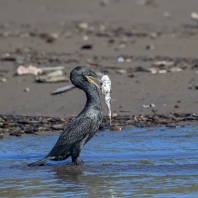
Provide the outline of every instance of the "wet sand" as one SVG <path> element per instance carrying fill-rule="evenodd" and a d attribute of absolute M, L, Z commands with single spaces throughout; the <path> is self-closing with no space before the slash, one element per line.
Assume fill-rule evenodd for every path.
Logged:
<path fill-rule="evenodd" d="M 190 19 L 190 14 L 198 5 L 197 0 L 167 0 L 149 1 L 144 5 L 140 5 L 141 1 L 128 1 L 110 0 L 108 5 L 104 5 L 99 1 L 83 0 L 79 2 L 75 0 L 66 1 L 62 0 L 54 1 L 39 0 L 31 1 L 15 0 L 9 1 L 1 0 L 0 13 L 0 80 L 6 78 L 6 82 L 0 82 L 0 115 L 7 115 L 33 116 L 40 117 L 44 116 L 67 119 L 78 114 L 84 106 L 86 98 L 83 92 L 77 89 L 58 95 L 49 94 L 56 89 L 71 84 L 70 82 L 50 83 L 39 83 L 34 80 L 34 76 L 14 76 L 19 63 L 25 66 L 32 65 L 40 67 L 56 66 L 65 65 L 64 73 L 68 77 L 71 70 L 79 65 L 86 65 L 95 71 L 108 74 L 112 80 L 113 91 L 112 96 L 112 111 L 120 117 L 125 116 L 131 117 L 144 115 L 151 116 L 158 115 L 167 116 L 184 115 L 188 114 L 196 116 L 198 104 L 197 93 L 197 65 L 198 27 L 196 23 Z M 103 96 L 101 96 L 103 103 L 104 115 L 108 115 Z M 171 65 L 160 64 L 156 65 L 156 61 L 165 61 Z M 30 92 L 25 92 L 25 88 L 29 88 Z M 87 44 L 89 49 L 82 49 Z"/>

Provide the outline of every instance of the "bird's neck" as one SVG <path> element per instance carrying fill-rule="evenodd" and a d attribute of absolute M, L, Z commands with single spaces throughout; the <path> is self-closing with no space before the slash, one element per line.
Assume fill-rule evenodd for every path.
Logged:
<path fill-rule="evenodd" d="M 86 103 L 85 108 L 88 107 L 92 106 L 96 106 L 100 108 L 101 108 L 101 103 L 98 90 L 96 90 L 98 89 L 94 87 L 95 90 L 89 90 L 91 89 L 84 90 L 87 98 L 87 102 Z"/>

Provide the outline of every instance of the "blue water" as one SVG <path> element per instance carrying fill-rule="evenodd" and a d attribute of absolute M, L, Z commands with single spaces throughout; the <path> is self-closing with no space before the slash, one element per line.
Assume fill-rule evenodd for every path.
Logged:
<path fill-rule="evenodd" d="M 36 135 L 29 135 L 21 137 L 6 138 L 0 140 L 0 197 L 92 197 L 191 197 L 198 197 L 198 126 L 188 126 L 171 129 L 169 128 L 134 128 L 116 132 L 104 131 L 95 136 L 82 150 L 81 157 L 85 163 L 83 166 L 72 166 L 70 159 L 59 162 L 55 162 L 51 161 L 47 162 L 47 166 L 30 168 L 25 165 L 42 158 L 47 154 L 58 139 L 59 135 L 40 136 Z"/>

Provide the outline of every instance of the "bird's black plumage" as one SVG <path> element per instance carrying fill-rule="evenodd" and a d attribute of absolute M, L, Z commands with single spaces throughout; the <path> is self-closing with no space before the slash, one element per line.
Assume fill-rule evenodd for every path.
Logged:
<path fill-rule="evenodd" d="M 66 159 L 71 156 L 73 164 L 78 165 L 83 163 L 79 156 L 82 148 L 95 134 L 99 128 L 101 124 L 103 115 L 102 116 L 102 112 L 101 103 L 98 90 L 94 84 L 88 81 L 87 76 L 97 77 L 97 75 L 87 67 L 79 66 L 72 70 L 70 74 L 70 79 L 73 84 L 77 87 L 85 92 L 87 99 L 86 105 L 79 115 L 73 120 L 63 132 L 60 136 L 55 145 L 49 153 L 45 158 L 33 163 L 29 164 L 28 167 L 43 165 L 46 161 L 51 160 L 62 160 Z"/>

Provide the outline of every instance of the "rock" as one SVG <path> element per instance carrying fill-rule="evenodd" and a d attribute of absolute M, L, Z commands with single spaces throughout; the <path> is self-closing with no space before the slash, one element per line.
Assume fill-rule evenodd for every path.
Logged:
<path fill-rule="evenodd" d="M 155 104 L 151 103 L 150 106 L 150 107 L 154 107 L 152 108 L 156 107 Z"/>
<path fill-rule="evenodd" d="M 174 62 L 170 61 L 157 61 L 152 64 L 159 67 L 166 66 L 170 66 L 174 65 Z"/>
<path fill-rule="evenodd" d="M 198 25 L 198 14 L 196 12 L 192 12 L 190 16 L 191 19 L 197 22 Z"/>
<path fill-rule="evenodd" d="M 3 83 L 7 81 L 7 79 L 5 78 L 1 78 L 0 81 L 1 82 Z"/>
<path fill-rule="evenodd" d="M 103 6 L 108 6 L 110 4 L 109 0 L 100 0 L 100 5 Z"/>
<path fill-rule="evenodd" d="M 158 73 L 161 74 L 167 73 L 167 70 L 159 70 Z"/>
<path fill-rule="evenodd" d="M 135 74 L 132 73 L 127 76 L 131 78 L 135 77 Z"/>
<path fill-rule="evenodd" d="M 58 39 L 59 35 L 56 33 L 50 33 L 52 34 L 46 33 L 42 33 L 41 32 L 40 37 L 48 43 L 52 43 L 56 40 Z"/>
<path fill-rule="evenodd" d="M 81 46 L 81 49 L 85 50 L 89 50 L 93 48 L 93 45 L 89 44 L 88 44 Z"/>
<path fill-rule="evenodd" d="M 156 33 L 155 34 L 154 32 L 150 34 L 150 38 L 152 39 L 156 39 L 158 37 Z"/>
<path fill-rule="evenodd" d="M 17 57 L 15 62 L 16 62 L 17 65 L 23 65 L 24 63 L 24 57 L 22 56 L 18 56 L 20 57 Z"/>
<path fill-rule="evenodd" d="M 149 108 L 150 106 L 151 105 L 147 105 L 143 104 L 143 108 Z"/>
<path fill-rule="evenodd" d="M 64 129 L 64 126 L 61 124 L 55 124 L 57 125 L 53 125 L 52 128 L 52 129 L 56 130 L 60 130 Z"/>
<path fill-rule="evenodd" d="M 83 35 L 83 40 L 85 40 L 85 41 L 89 39 L 89 37 L 85 35 L 84 37 Z"/>
<path fill-rule="evenodd" d="M 178 67 L 172 67 L 171 69 L 170 67 L 170 72 L 178 72 L 183 71 L 183 69 Z"/>
<path fill-rule="evenodd" d="M 125 61 L 125 59 L 121 56 L 117 58 L 117 62 L 122 63 L 126 62 Z"/>
<path fill-rule="evenodd" d="M 121 130 L 125 127 L 121 126 L 111 126 L 110 130 L 115 131 Z"/>
<path fill-rule="evenodd" d="M 198 88 L 198 84 L 195 84 L 194 87 L 197 91 Z"/>
<path fill-rule="evenodd" d="M 123 74 L 127 73 L 127 71 L 123 69 L 122 69 L 115 71 L 119 74 Z"/>
<path fill-rule="evenodd" d="M 29 88 L 25 88 L 24 90 L 25 92 L 29 92 L 31 90 Z"/>
<path fill-rule="evenodd" d="M 180 108 L 180 106 L 179 105 L 175 105 L 175 108 Z"/>
<path fill-rule="evenodd" d="M 117 117 L 119 115 L 117 113 L 113 113 L 112 116 L 113 117 Z"/>
<path fill-rule="evenodd" d="M 78 27 L 81 29 L 85 30 L 89 28 L 89 25 L 87 23 L 83 22 L 82 22 L 78 24 Z"/>
<path fill-rule="evenodd" d="M 170 17 L 170 13 L 166 11 L 167 12 L 163 12 L 163 16 L 166 18 L 169 18 Z"/>
<path fill-rule="evenodd" d="M 149 50 L 154 50 L 154 45 L 150 44 L 146 46 L 146 49 Z"/>
<path fill-rule="evenodd" d="M 38 131 L 45 131 L 46 129 L 46 127 L 38 127 Z"/>

